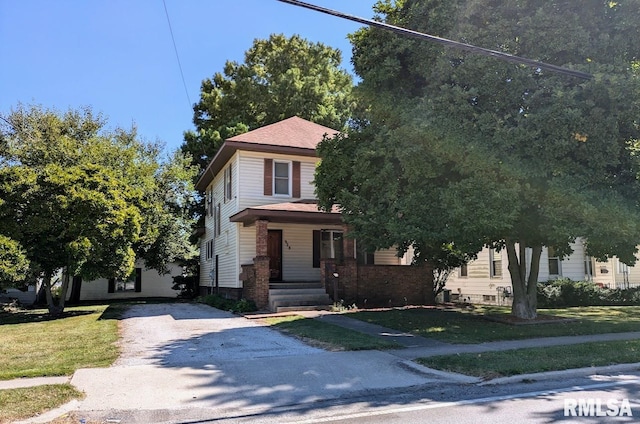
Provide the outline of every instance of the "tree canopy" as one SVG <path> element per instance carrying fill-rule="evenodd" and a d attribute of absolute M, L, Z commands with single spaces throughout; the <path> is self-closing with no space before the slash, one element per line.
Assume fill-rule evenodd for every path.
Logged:
<path fill-rule="evenodd" d="M 131 273 L 136 258 L 144 259 L 148 266 L 164 271 L 168 263 L 188 253 L 187 232 L 192 222 L 182 212 L 193 193 L 192 180 L 195 171 L 185 164 L 189 161 L 178 155 L 168 161 L 160 161 L 160 146 L 140 141 L 134 130 L 105 131 L 105 121 L 89 109 L 71 110 L 63 114 L 36 106 L 26 108 L 21 105 L 3 118 L 0 140 L 0 234 L 22 250 L 32 269 L 42 277 L 50 310 L 55 313 L 63 310 L 69 276 L 81 276 L 85 279 L 123 277 Z M 65 270 L 60 303 L 54 306 L 51 294 L 52 277 L 61 270 Z"/>
<path fill-rule="evenodd" d="M 355 70 L 362 80 L 356 91 L 359 101 L 368 106 L 345 141 L 329 140 L 320 147 L 322 162 L 316 175 L 318 193 L 325 206 L 339 202 L 359 238 L 363 236 L 379 247 L 404 240 L 433 245 L 453 243 L 457 249 L 473 254 L 485 245 L 507 250 L 514 294 L 513 314 L 527 319 L 536 316 L 536 287 L 542 246 L 553 246 L 560 255 L 570 254 L 570 243 L 580 237 L 586 240 L 587 253 L 599 259 L 615 255 L 628 264 L 633 264 L 640 235 L 638 138 L 640 35 L 634 22 L 640 14 L 639 0 L 604 1 L 590 0 L 577 5 L 571 1 L 542 2 L 534 0 L 410 0 L 378 2 L 375 9 L 383 21 L 427 33 L 590 73 L 594 79 L 581 80 L 407 38 L 377 29 L 362 29 L 352 35 Z"/>
<path fill-rule="evenodd" d="M 256 39 L 250 49 L 246 51 L 244 63 L 228 61 L 222 73 L 218 72 L 211 78 L 204 79 L 201 85 L 200 101 L 194 106 L 194 123 L 197 131 L 186 131 L 182 151 L 190 154 L 203 171 L 225 139 L 268 124 L 274 123 L 294 115 L 336 129 L 342 128 L 350 116 L 352 77 L 344 70 L 339 68 L 341 60 L 340 51 L 319 43 L 312 43 L 296 35 L 289 37 L 273 34 L 266 40 Z"/>

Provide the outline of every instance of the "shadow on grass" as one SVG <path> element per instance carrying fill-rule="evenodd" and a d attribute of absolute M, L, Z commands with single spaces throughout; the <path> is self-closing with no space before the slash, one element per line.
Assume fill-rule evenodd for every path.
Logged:
<path fill-rule="evenodd" d="M 5 325 L 31 323 L 52 321 L 62 319 L 78 316 L 88 315 L 94 313 L 94 311 L 86 310 L 65 310 L 62 314 L 52 315 L 45 309 L 28 310 L 24 309 L 8 310 L 0 310 L 0 325 Z"/>

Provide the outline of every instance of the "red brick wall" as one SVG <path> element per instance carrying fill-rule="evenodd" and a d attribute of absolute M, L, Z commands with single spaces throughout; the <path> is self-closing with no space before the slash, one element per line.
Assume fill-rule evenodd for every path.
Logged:
<path fill-rule="evenodd" d="M 322 279 L 328 294 L 337 302 L 343 301 L 347 305 L 355 304 L 359 307 L 370 307 L 420 305 L 433 303 L 433 292 L 432 273 L 430 268 L 426 266 L 376 265 L 357 265 L 355 259 L 345 259 L 344 264 L 336 264 L 331 260 L 321 262 Z M 329 271 L 333 269 L 340 274 L 336 282 Z"/>

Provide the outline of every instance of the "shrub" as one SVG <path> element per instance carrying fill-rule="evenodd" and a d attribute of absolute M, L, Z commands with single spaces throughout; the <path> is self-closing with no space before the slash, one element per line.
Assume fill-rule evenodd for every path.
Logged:
<path fill-rule="evenodd" d="M 256 311 L 257 307 L 253 301 L 245 299 L 235 300 L 225 298 L 217 294 L 213 294 L 211 295 L 201 296 L 196 299 L 198 302 L 206 304 L 215 308 L 228 311 L 241 313 L 246 312 Z"/>
<path fill-rule="evenodd" d="M 537 288 L 538 306 L 543 308 L 581 306 L 636 305 L 640 304 L 640 288 L 620 289 L 614 289 L 602 288 L 591 282 L 580 281 L 576 282 L 566 278 L 556 280 L 545 283 L 539 283 Z"/>

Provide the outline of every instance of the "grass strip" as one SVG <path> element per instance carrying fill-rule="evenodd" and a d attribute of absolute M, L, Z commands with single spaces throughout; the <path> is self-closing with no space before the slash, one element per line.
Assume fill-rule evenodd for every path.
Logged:
<path fill-rule="evenodd" d="M 71 375 L 77 368 L 93 367 L 103 367 L 111 365 L 117 357 L 119 352 L 116 343 L 118 336 L 117 322 L 122 306 L 110 307 L 105 305 L 66 308 L 64 316 L 52 320 L 44 310 L 4 312 L 0 316 L 0 380 L 25 377 Z"/>
<path fill-rule="evenodd" d="M 14 389 L 0 390 L 0 424 L 9 423 L 16 420 L 27 419 L 43 412 L 60 406 L 74 399 L 82 398 L 84 395 L 69 384 L 58 384 Z"/>
<path fill-rule="evenodd" d="M 431 368 L 489 379 L 500 377 L 549 371 L 556 371 L 569 369 L 640 362 L 640 339 L 629 341 L 595 342 L 574 345 L 532 348 L 493 352 L 446 355 L 422 358 L 415 360 L 420 364 Z"/>
<path fill-rule="evenodd" d="M 385 341 L 372 336 L 341 327 L 335 325 L 296 315 L 289 316 L 265 318 L 265 322 L 277 329 L 300 338 L 309 344 L 329 350 L 346 350 L 350 351 L 363 350 L 380 350 L 401 348 L 402 346 L 394 342 Z"/>
<path fill-rule="evenodd" d="M 541 337 L 583 335 L 640 331 L 640 306 L 626 306 L 620 307 L 608 306 L 606 307 L 583 307 L 559 309 L 539 309 L 538 314 L 561 316 L 578 320 L 573 322 L 518 326 L 489 321 L 483 318 L 484 313 L 499 314 L 509 314 L 508 308 L 488 307 L 477 307 L 471 310 L 422 308 L 398 309 L 379 311 L 364 311 L 347 314 L 352 318 L 424 337 L 431 338 L 451 343 L 478 343 L 505 340 L 514 340 Z"/>

